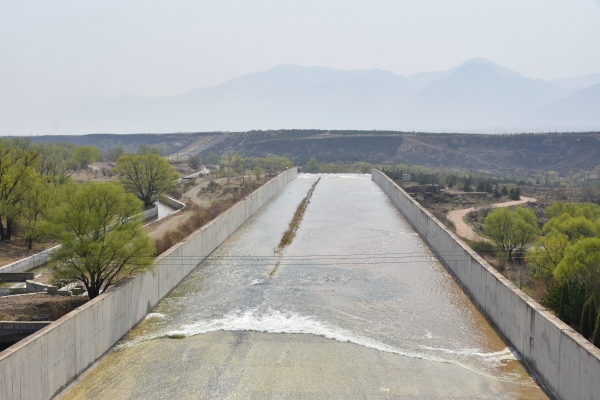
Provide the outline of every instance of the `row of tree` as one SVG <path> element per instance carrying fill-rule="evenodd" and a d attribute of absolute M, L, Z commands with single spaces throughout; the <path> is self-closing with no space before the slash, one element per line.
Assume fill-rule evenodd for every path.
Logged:
<path fill-rule="evenodd" d="M 558 316 L 566 322 L 575 326 L 579 325 L 581 333 L 588 338 L 592 338 L 596 322 L 595 318 L 588 317 L 589 307 L 593 307 L 592 316 L 596 315 L 595 299 L 600 296 L 600 206 L 593 204 L 555 203 L 544 210 L 549 219 L 542 229 L 541 235 L 534 245 L 528 256 L 528 260 L 533 267 L 536 276 L 547 283 L 548 289 L 543 303 L 556 312 Z M 600 345 L 600 333 L 595 344 Z"/>
<path fill-rule="evenodd" d="M 31 142 L 19 140 L 1 140 L 0 145 L 0 240 L 11 240 L 15 230 L 26 240 L 29 250 L 35 241 L 45 238 L 53 240 L 63 245 L 51 255 L 54 279 L 66 281 L 78 280 L 85 286 L 91 299 L 109 286 L 118 282 L 136 271 L 148 268 L 153 263 L 154 244 L 141 228 L 142 224 L 141 211 L 155 202 L 159 196 L 172 188 L 179 176 L 167 160 L 154 153 L 130 155 L 121 155 L 117 160 L 114 170 L 120 179 L 116 182 L 97 182 L 77 183 L 72 181 L 68 173 L 69 160 L 81 160 L 79 166 L 83 168 L 97 156 L 100 151 L 88 151 L 87 146 L 75 147 L 59 144 L 32 145 Z"/>
<path fill-rule="evenodd" d="M 80 168 L 86 168 L 100 153 L 98 149 L 90 146 L 75 147 L 71 145 L 50 143 L 34 145 L 28 140 L 0 140 L 0 240 L 10 240 L 17 229 L 30 248 L 35 241 L 49 234 L 47 221 L 52 214 L 58 198 L 57 191 L 64 185 L 70 183 L 69 169 L 75 161 Z M 156 201 L 158 196 L 170 188 L 179 176 L 166 160 L 153 153 L 141 155 L 122 155 L 117 161 L 117 165 L 114 170 L 127 191 L 136 195 L 147 207 Z"/>
<path fill-rule="evenodd" d="M 1 140 L 0 145 L 0 231 L 2 240 L 10 240 L 15 228 L 30 246 L 45 237 L 60 243 L 62 247 L 52 253 L 50 262 L 55 280 L 63 283 L 77 281 L 84 285 L 91 300 L 109 287 L 134 273 L 152 267 L 155 250 L 154 242 L 142 231 L 141 211 L 155 203 L 160 195 L 174 188 L 179 175 L 167 160 L 159 155 L 157 150 L 147 146 L 141 146 L 137 154 L 128 155 L 119 150 L 114 169 L 119 181 L 77 183 L 71 180 L 68 172 L 73 160 L 78 160 L 78 167 L 85 168 L 99 156 L 99 150 L 86 146 L 76 147 L 60 144 L 48 144 L 34 145 L 27 141 L 16 141 Z M 230 166 L 235 174 L 251 168 L 275 172 L 293 166 L 288 159 L 277 157 L 261 159 L 246 159 L 235 154 L 230 157 L 208 157 L 213 161 Z M 200 164 L 200 159 L 191 161 Z"/>
<path fill-rule="evenodd" d="M 306 165 L 307 172 L 314 173 L 361 173 L 363 174 L 370 173 L 374 165 L 366 162 L 357 162 L 350 164 L 334 163 L 320 164 L 316 158 L 311 158 Z"/>
<path fill-rule="evenodd" d="M 490 212 L 484 220 L 483 231 L 496 245 L 501 257 L 526 269 L 530 268 L 535 277 L 546 284 L 547 290 L 541 303 L 553 310 L 563 321 L 578 328 L 582 334 L 600 348 L 600 322 L 596 300 L 600 295 L 600 206 L 593 204 L 555 203 L 545 209 L 545 214 L 549 219 L 540 230 L 533 210 L 521 208 L 512 211 L 507 208 L 499 208 Z"/>
<path fill-rule="evenodd" d="M 216 153 L 209 153 L 205 158 L 208 165 L 217 166 L 217 170 L 213 171 L 214 175 L 223 177 L 228 175 L 228 173 L 232 176 L 238 176 L 252 174 L 258 179 L 265 174 L 270 175 L 293 167 L 292 161 L 287 158 L 277 156 L 261 158 L 253 158 L 243 157 L 240 153 L 235 153 L 221 156 Z"/>

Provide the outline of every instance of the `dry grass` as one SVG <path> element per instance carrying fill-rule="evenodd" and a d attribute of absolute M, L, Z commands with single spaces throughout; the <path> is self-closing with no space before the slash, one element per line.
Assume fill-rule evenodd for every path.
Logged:
<path fill-rule="evenodd" d="M 316 182 L 312 186 L 307 195 L 301 202 L 297 208 L 292 220 L 289 225 L 289 227 L 284 233 L 282 237 L 278 247 L 277 252 L 281 252 L 285 246 L 289 245 L 292 241 L 295 236 L 296 232 L 298 228 L 303 215 L 309 203 L 316 186 L 319 182 L 321 178 L 318 178 Z"/>
<path fill-rule="evenodd" d="M 236 190 L 231 198 L 213 203 L 208 206 L 204 207 L 192 202 L 186 202 L 186 211 L 193 214 L 178 225 L 175 229 L 167 231 L 159 238 L 155 240 L 156 251 L 156 255 L 160 255 L 177 243 L 181 241 L 200 228 L 237 203 L 247 195 L 258 188 L 260 185 L 255 183 L 248 184 L 243 187 Z"/>
<path fill-rule="evenodd" d="M 49 314 L 52 320 L 56 320 L 71 311 L 87 302 L 88 300 L 87 296 L 69 297 L 64 297 L 59 295 L 35 294 L 36 295 L 18 296 L 8 296 L 0 298 L 0 308 L 3 310 L 0 313 L 0 321 L 29 321 L 34 316 L 40 314 Z"/>

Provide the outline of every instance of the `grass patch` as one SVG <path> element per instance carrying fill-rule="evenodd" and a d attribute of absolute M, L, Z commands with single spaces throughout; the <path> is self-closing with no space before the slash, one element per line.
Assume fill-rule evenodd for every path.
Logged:
<path fill-rule="evenodd" d="M 312 186 L 308 192 L 307 195 L 301 202 L 297 208 L 292 220 L 289 225 L 289 227 L 284 233 L 282 237 L 276 252 L 281 252 L 285 246 L 289 245 L 293 240 L 302 218 L 305 211 L 309 203 L 313 193 L 315 189 L 321 178 L 318 178 L 316 182 Z"/>

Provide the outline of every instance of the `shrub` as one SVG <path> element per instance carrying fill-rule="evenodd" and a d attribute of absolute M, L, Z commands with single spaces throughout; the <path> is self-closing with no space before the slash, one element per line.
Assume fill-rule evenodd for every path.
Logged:
<path fill-rule="evenodd" d="M 599 348 L 600 348 L 600 314 L 599 314 L 596 320 L 595 324 L 595 328 L 593 333 L 592 340 L 593 345 Z"/>
<path fill-rule="evenodd" d="M 497 252 L 497 248 L 493 243 L 486 241 L 472 241 L 468 243 L 472 249 L 478 254 L 483 257 L 487 256 L 491 256 L 495 257 Z"/>
<path fill-rule="evenodd" d="M 583 310 L 581 315 L 580 328 L 581 335 L 587 339 L 589 338 L 592 332 L 593 326 L 590 322 L 591 310 L 591 297 L 584 305 Z"/>

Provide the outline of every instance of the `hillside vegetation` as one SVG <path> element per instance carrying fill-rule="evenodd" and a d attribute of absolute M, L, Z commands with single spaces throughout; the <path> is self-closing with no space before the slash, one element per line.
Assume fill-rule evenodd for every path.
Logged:
<path fill-rule="evenodd" d="M 209 135 L 214 139 L 197 153 L 203 158 L 212 153 L 225 156 L 227 147 L 247 157 L 265 157 L 275 154 L 291 159 L 296 165 L 306 165 L 311 158 L 315 158 L 320 164 L 331 163 L 346 164 L 358 162 L 368 162 L 374 164 L 400 164 L 419 165 L 431 168 L 452 168 L 488 172 L 496 176 L 519 177 L 554 171 L 570 179 L 578 179 L 575 175 L 591 171 L 600 164 L 600 132 L 588 133 L 490 135 L 453 133 L 437 134 L 388 131 L 329 130 L 272 130 L 228 133 L 223 132 L 152 135 L 148 134 L 126 135 L 43 136 L 30 138 L 35 142 L 62 141 L 79 145 L 95 145 L 105 154 L 119 147 L 135 149 L 142 143 L 148 143 L 154 147 L 163 149 L 163 155 L 172 154 L 189 146 L 200 138 Z"/>
<path fill-rule="evenodd" d="M 286 156 L 302 166 L 313 156 L 321 163 L 341 162 L 346 163 L 364 161 L 376 164 L 396 164 L 401 163 L 437 168 L 455 168 L 488 172 L 498 175 L 517 176 L 526 172 L 540 173 L 550 169 L 564 176 L 578 171 L 589 170 L 600 164 L 600 134 L 535 134 L 507 135 L 445 134 L 425 134 L 382 131 L 291 131 L 251 132 L 232 135 L 211 151 L 218 151 L 230 146 L 245 154 L 262 155 L 271 153 Z"/>

